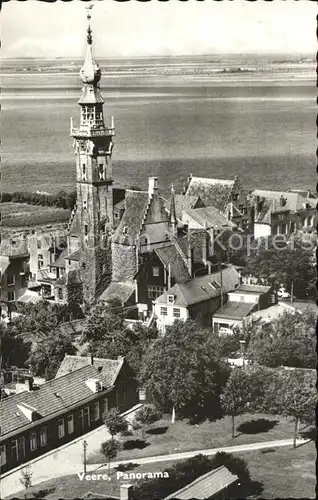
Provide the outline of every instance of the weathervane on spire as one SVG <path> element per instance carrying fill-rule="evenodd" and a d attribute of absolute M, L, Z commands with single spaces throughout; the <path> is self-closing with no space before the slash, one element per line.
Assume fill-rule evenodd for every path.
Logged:
<path fill-rule="evenodd" d="M 95 4 L 91 3 L 89 5 L 85 6 L 87 13 L 88 26 L 87 33 L 87 42 L 90 46 L 92 43 L 92 32 L 90 24 L 91 14 L 91 10 Z"/>

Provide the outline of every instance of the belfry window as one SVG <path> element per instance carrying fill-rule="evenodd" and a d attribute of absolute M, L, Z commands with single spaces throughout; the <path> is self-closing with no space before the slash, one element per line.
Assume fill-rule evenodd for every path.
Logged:
<path fill-rule="evenodd" d="M 88 236 L 88 226 L 86 223 L 84 226 L 84 235 L 87 236 Z"/>
<path fill-rule="evenodd" d="M 105 180 L 105 173 L 104 164 L 99 164 L 98 173 L 99 171 L 99 180 Z"/>
<path fill-rule="evenodd" d="M 86 169 L 86 164 L 83 163 L 82 166 L 82 180 L 86 181 L 87 180 Z"/>

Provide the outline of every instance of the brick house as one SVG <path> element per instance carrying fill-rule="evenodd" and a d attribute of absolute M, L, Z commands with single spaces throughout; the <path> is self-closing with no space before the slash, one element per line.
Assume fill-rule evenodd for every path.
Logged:
<path fill-rule="evenodd" d="M 0 248 L 0 314 L 10 316 L 12 310 L 14 310 L 16 301 L 24 294 L 27 289 L 29 270 L 29 257 L 30 257 L 26 241 L 24 239 L 10 240 L 2 241 Z"/>
<path fill-rule="evenodd" d="M 229 221 L 233 222 L 236 226 L 244 231 L 251 231 L 251 220 L 249 210 L 248 198 L 237 175 L 233 180 L 218 179 L 212 178 L 196 177 L 190 174 L 183 191 L 183 196 L 199 196 L 206 207 L 212 206 L 224 214 Z"/>
<path fill-rule="evenodd" d="M 117 407 L 122 411 L 127 410 L 135 405 L 138 401 L 137 385 L 134 373 L 123 357 L 116 360 L 82 358 L 75 356 L 66 356 L 55 379 L 49 381 L 38 387 L 33 387 L 33 379 L 30 378 L 25 391 L 5 398 L 1 401 L 1 431 L 0 444 L 1 472 L 7 471 L 76 438 L 101 425 L 103 413 L 113 407 Z"/>
<path fill-rule="evenodd" d="M 316 204 L 318 200 L 317 195 L 307 190 L 270 191 L 268 190 L 255 190 L 252 194 L 252 200 L 254 215 L 254 234 L 255 238 L 262 237 L 280 235 L 284 235 L 288 237 L 299 232 L 312 232 L 316 230 L 317 222 Z"/>
<path fill-rule="evenodd" d="M 167 326 L 171 326 L 175 320 L 181 320 L 194 319 L 200 326 L 207 327 L 212 327 L 212 318 L 214 314 L 227 299 L 227 294 L 240 285 L 240 274 L 233 266 L 225 267 L 220 271 L 194 278 L 183 283 L 178 283 L 170 288 L 154 301 L 154 314 L 159 331 L 164 335 Z"/>

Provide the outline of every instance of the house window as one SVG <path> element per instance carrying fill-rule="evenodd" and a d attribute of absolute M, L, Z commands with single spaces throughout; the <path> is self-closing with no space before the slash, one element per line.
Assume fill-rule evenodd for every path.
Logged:
<path fill-rule="evenodd" d="M 106 398 L 105 397 L 102 401 L 102 408 L 101 413 L 103 416 L 108 413 L 109 409 L 108 408 L 108 399 Z"/>
<path fill-rule="evenodd" d="M 81 410 L 80 409 L 78 418 L 79 422 L 79 428 L 82 432 L 83 431 L 84 425 L 84 412 L 85 411 Z"/>
<path fill-rule="evenodd" d="M 99 420 L 100 416 L 99 401 L 98 401 L 94 403 L 93 408 L 93 413 L 92 417 L 94 422 Z"/>
<path fill-rule="evenodd" d="M 19 454 L 18 449 L 17 440 L 13 440 L 12 442 L 11 440 L 11 449 L 12 459 L 14 462 L 18 462 L 19 458 Z"/>
<path fill-rule="evenodd" d="M 148 298 L 151 299 L 155 299 L 164 293 L 164 287 L 160 286 L 149 286 L 148 289 Z"/>
<path fill-rule="evenodd" d="M 157 276 L 158 278 L 159 274 L 159 268 L 158 266 L 154 266 L 152 269 L 153 273 L 153 276 Z"/>
<path fill-rule="evenodd" d="M 14 291 L 11 291 L 7 292 L 7 298 L 8 302 L 12 302 L 15 301 L 15 293 Z"/>
<path fill-rule="evenodd" d="M 1 446 L 0 447 L 0 466 L 2 466 L 6 464 L 6 449 L 4 445 L 3 445 Z"/>
<path fill-rule="evenodd" d="M 115 211 L 114 216 L 117 220 L 119 216 L 118 212 L 117 211 L 116 213 Z"/>
<path fill-rule="evenodd" d="M 13 275 L 8 275 L 7 280 L 7 285 L 10 286 L 14 286 L 15 284 L 15 276 Z"/>
<path fill-rule="evenodd" d="M 85 407 L 84 410 L 84 424 L 86 428 L 90 426 L 90 416 L 89 407 Z"/>
<path fill-rule="evenodd" d="M 38 254 L 38 269 L 42 269 L 44 264 L 43 254 L 42 256 L 42 254 Z"/>
<path fill-rule="evenodd" d="M 295 222 L 291 222 L 290 227 L 290 232 L 293 233 L 295 232 L 296 228 Z"/>
<path fill-rule="evenodd" d="M 41 241 L 39 240 L 37 240 L 37 248 L 40 249 L 41 249 Z"/>
<path fill-rule="evenodd" d="M 314 214 L 311 218 L 309 225 L 313 227 L 315 224 L 315 218 Z"/>
<path fill-rule="evenodd" d="M 40 446 L 42 447 L 46 446 L 47 442 L 47 429 L 46 427 L 42 427 L 41 429 L 40 427 Z"/>
<path fill-rule="evenodd" d="M 84 164 L 82 164 L 82 180 L 85 181 L 87 180 L 86 171 L 86 165 Z"/>
<path fill-rule="evenodd" d="M 59 286 L 58 291 L 58 298 L 59 300 L 63 300 L 64 296 L 63 292 L 63 288 L 60 288 Z"/>
<path fill-rule="evenodd" d="M 33 451 L 37 449 L 37 439 L 36 432 L 31 432 L 30 435 L 30 451 Z"/>
<path fill-rule="evenodd" d="M 178 308 L 173 308 L 173 317 L 178 318 L 180 318 L 180 309 Z"/>
<path fill-rule="evenodd" d="M 87 208 L 87 202 L 85 199 L 83 202 L 83 209 L 86 210 Z"/>
<path fill-rule="evenodd" d="M 243 213 L 244 213 L 244 205 L 239 205 L 239 207 L 238 207 L 240 212 Z"/>
<path fill-rule="evenodd" d="M 282 234 L 286 234 L 287 232 L 287 226 L 286 224 L 282 224 L 281 228 L 281 232 Z"/>
<path fill-rule="evenodd" d="M 68 434 L 72 434 L 74 431 L 74 421 L 73 414 L 72 414 L 67 417 L 67 430 Z"/>
<path fill-rule="evenodd" d="M 174 302 L 174 295 L 168 295 L 167 297 L 167 301 L 169 304 L 173 304 Z"/>
<path fill-rule="evenodd" d="M 58 424 L 58 438 L 60 439 L 64 437 L 65 436 L 64 419 L 60 419 L 62 420 L 59 420 L 57 426 Z"/>
<path fill-rule="evenodd" d="M 167 307 L 162 307 L 161 306 L 160 311 L 161 316 L 167 316 Z"/>

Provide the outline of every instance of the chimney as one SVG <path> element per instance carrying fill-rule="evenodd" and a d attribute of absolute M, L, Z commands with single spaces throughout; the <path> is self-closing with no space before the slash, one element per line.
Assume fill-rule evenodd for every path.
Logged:
<path fill-rule="evenodd" d="M 133 485 L 129 484 L 121 484 L 120 487 L 120 500 L 132 500 Z"/>
<path fill-rule="evenodd" d="M 90 355 L 90 364 L 93 365 L 94 365 L 94 356 L 92 352 Z"/>
<path fill-rule="evenodd" d="M 171 265 L 169 262 L 168 267 L 168 285 L 167 283 L 168 290 L 170 289 L 172 284 L 171 279 Z"/>
<path fill-rule="evenodd" d="M 158 178 L 156 177 L 149 177 L 148 180 L 148 190 L 149 198 L 150 198 L 156 193 L 158 189 Z"/>
<path fill-rule="evenodd" d="M 27 390 L 31 392 L 33 390 L 33 386 L 34 380 L 32 376 L 28 376 L 27 378 L 26 376 L 25 382 L 27 386 Z"/>
<path fill-rule="evenodd" d="M 188 271 L 192 279 L 193 275 L 193 271 L 192 260 L 193 254 L 190 240 L 188 243 L 188 254 L 187 258 L 188 266 Z"/>
<path fill-rule="evenodd" d="M 208 241 L 207 224 L 205 220 L 204 225 L 204 231 L 205 231 L 202 243 L 202 260 L 205 265 L 207 262 L 207 255 Z"/>

